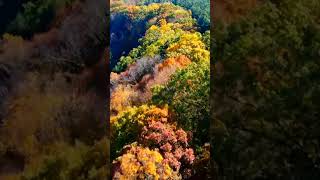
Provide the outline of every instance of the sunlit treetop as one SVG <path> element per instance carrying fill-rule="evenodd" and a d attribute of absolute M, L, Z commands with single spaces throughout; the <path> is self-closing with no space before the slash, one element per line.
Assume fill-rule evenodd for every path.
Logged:
<path fill-rule="evenodd" d="M 190 64 L 191 62 L 191 60 L 185 56 L 184 55 L 180 55 L 182 56 L 179 56 L 175 58 L 169 58 L 165 60 L 161 63 L 157 65 L 157 70 L 160 71 L 161 71 L 166 68 L 174 66 L 179 67 L 184 67 Z"/>
<path fill-rule="evenodd" d="M 196 20 L 192 18 L 192 14 L 191 11 L 186 10 L 179 6 L 177 6 L 171 3 L 164 3 L 160 4 L 154 3 L 147 5 L 135 6 L 137 5 L 127 5 L 123 3 L 119 2 L 111 4 L 111 14 L 118 14 L 116 13 L 124 14 L 131 18 L 133 20 L 146 20 L 147 22 L 147 28 L 154 24 L 158 24 L 160 19 L 164 19 L 169 22 L 174 23 L 178 23 L 184 26 L 189 28 L 195 25 Z"/>
<path fill-rule="evenodd" d="M 167 55 L 169 57 L 177 57 L 182 55 L 186 55 L 187 57 L 193 61 L 199 61 L 203 59 L 207 59 L 206 60 L 210 58 L 210 53 L 207 49 L 206 51 L 206 46 L 203 41 L 202 43 L 202 38 L 201 34 L 197 32 L 195 33 L 186 32 L 181 35 L 178 41 L 172 44 L 166 49 Z"/>
<path fill-rule="evenodd" d="M 113 163 L 114 170 L 113 171 L 113 179 L 133 179 L 131 178 L 138 179 L 172 179 L 170 178 L 178 179 L 182 179 L 177 174 L 177 173 L 172 170 L 169 165 L 168 162 L 164 161 L 163 156 L 157 151 L 135 145 L 137 144 L 133 144 L 126 147 L 128 149 L 126 153 L 116 159 Z"/>
<path fill-rule="evenodd" d="M 122 124 L 131 123 L 137 123 L 142 126 L 146 124 L 148 121 L 152 121 L 160 119 L 166 119 L 168 116 L 168 110 L 166 107 L 162 109 L 154 106 L 142 105 L 143 106 L 135 107 L 131 107 L 120 113 L 117 116 L 111 117 L 111 125 L 117 127 L 124 125 Z"/>

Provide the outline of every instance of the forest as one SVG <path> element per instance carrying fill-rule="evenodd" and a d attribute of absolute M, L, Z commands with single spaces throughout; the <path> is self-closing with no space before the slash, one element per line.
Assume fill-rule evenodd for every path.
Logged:
<path fill-rule="evenodd" d="M 211 157 L 210 166 L 200 165 L 200 169 L 211 168 L 214 179 L 281 179 L 316 180 L 320 178 L 320 136 L 319 132 L 320 92 L 320 66 L 319 62 L 320 36 L 319 14 L 320 2 L 312 0 L 299 0 L 295 1 L 285 0 L 243 0 L 221 1 L 217 0 L 212 4 L 213 26 L 211 30 L 212 34 L 210 40 L 202 40 L 208 48 L 211 41 L 211 54 L 210 93 L 210 110 L 208 116 L 204 116 L 205 112 L 193 106 L 204 100 L 202 90 L 206 89 L 202 75 L 191 75 L 202 72 L 202 67 L 197 67 L 192 71 L 192 64 L 200 61 L 195 61 L 194 57 L 186 56 L 191 60 L 191 64 L 171 75 L 169 81 L 159 86 L 151 87 L 150 95 L 141 95 L 140 91 L 148 93 L 148 79 L 166 80 L 163 76 L 157 79 L 157 69 L 150 70 L 146 81 L 144 76 L 145 72 L 137 71 L 139 67 L 145 67 L 151 64 L 163 64 L 162 57 L 171 58 L 170 47 L 171 41 L 165 45 L 160 44 L 171 38 L 169 34 L 164 37 L 164 41 L 153 42 L 163 36 L 153 33 L 153 21 L 148 20 L 145 36 L 141 36 L 137 47 L 127 51 L 119 56 L 120 60 L 113 69 L 116 74 L 112 74 L 111 81 L 114 87 L 119 87 L 119 80 L 126 85 L 122 90 L 127 97 L 134 98 L 129 101 L 125 100 L 113 99 L 111 126 L 115 126 L 112 130 L 120 139 L 111 136 L 111 143 L 112 149 L 123 149 L 110 156 L 113 161 L 113 176 L 122 177 L 135 171 L 136 166 L 123 166 L 139 159 L 140 153 L 158 157 L 158 153 L 151 152 L 153 148 L 159 149 L 160 155 L 168 151 L 175 151 L 175 147 L 168 148 L 159 145 L 164 144 L 162 136 L 165 125 L 155 125 L 147 126 L 140 131 L 139 139 L 131 139 L 137 136 L 136 128 L 146 123 L 131 121 L 137 119 L 142 122 L 145 116 L 149 120 L 149 116 L 144 115 L 147 108 L 145 102 L 152 108 L 164 107 L 169 112 L 158 115 L 162 117 L 169 116 L 163 124 L 173 121 L 175 126 L 186 132 L 191 129 L 194 133 L 188 144 L 193 151 L 195 158 L 191 170 L 194 179 L 205 178 L 205 172 L 197 171 L 196 166 L 199 152 L 206 152 L 205 148 L 198 148 L 201 143 L 201 134 L 192 123 L 197 123 L 205 117 L 210 118 L 210 147 Z M 143 64 L 143 55 L 156 55 L 149 64 Z M 183 170 L 185 166 L 180 167 L 178 174 L 183 178 L 189 177 Z M 183 31 L 202 32 L 200 28 L 195 31 L 182 25 Z M 124 11 L 131 15 L 134 11 L 125 11 L 122 7 L 114 10 L 115 12 Z M 194 85 L 200 89 L 196 94 L 192 95 L 194 89 L 188 89 Z M 149 5 L 144 3 L 139 4 L 134 1 L 126 1 L 131 5 Z M 188 45 L 194 42 L 194 38 L 188 37 Z M 188 117 L 201 115 L 189 122 Z M 130 106 L 130 111 L 123 110 L 123 106 Z M 111 90 L 114 94 L 120 91 L 116 88 Z M 168 152 L 164 159 L 173 157 Z M 139 90 L 137 95 L 132 93 L 132 84 L 135 93 Z M 127 141 L 135 142 L 128 146 Z M 144 171 L 152 172 L 147 168 L 143 168 Z M 166 19 L 166 24 L 170 23 L 170 19 Z M 128 122 L 135 126 L 126 126 Z M 169 165 L 175 171 L 174 165 Z M 126 168 L 131 171 L 121 171 Z M 147 87 L 143 86 L 147 80 Z M 175 47 L 177 43 L 172 40 Z M 161 176 L 166 176 L 162 174 L 155 174 Z"/>
<path fill-rule="evenodd" d="M 222 0 L 116 0 L 107 1 L 102 0 L 0 0 L 0 180 L 89 180 L 120 179 L 187 179 L 258 180 L 320 180 L 320 60 L 320 2 L 316 0 Z"/>
<path fill-rule="evenodd" d="M 210 36 L 209 21 L 206 25 L 203 19 L 208 18 L 210 10 L 209 1 L 204 1 L 207 5 L 208 15 L 199 14 L 200 1 L 138 1 L 111 1 L 110 41 L 111 57 L 110 94 L 110 137 L 111 145 L 110 160 L 112 164 L 112 179 L 189 179 L 210 178 L 210 141 L 208 137 L 210 122 L 209 114 L 210 54 Z M 198 12 L 197 16 L 193 16 L 193 11 Z M 192 6 L 197 2 L 198 6 Z"/>
<path fill-rule="evenodd" d="M 211 131 L 212 157 L 215 169 L 214 173 L 216 179 L 241 179 L 248 180 L 252 179 L 315 180 L 320 178 L 320 125 L 319 121 L 320 103 L 320 50 L 320 2 L 312 0 L 247 0 L 217 1 L 213 5 L 214 30 L 211 38 L 213 63 L 212 68 L 214 72 L 211 77 L 212 87 L 211 95 L 212 113 Z"/>
<path fill-rule="evenodd" d="M 109 175 L 109 141 L 106 116 L 107 98 L 106 91 L 108 76 L 106 63 L 108 40 L 108 8 L 105 0 L 95 0 L 95 4 L 89 0 L 10 0 L 1 2 L 0 11 L 1 16 L 0 45 L 0 180 L 58 180 L 65 179 L 88 180 L 107 179 Z"/>

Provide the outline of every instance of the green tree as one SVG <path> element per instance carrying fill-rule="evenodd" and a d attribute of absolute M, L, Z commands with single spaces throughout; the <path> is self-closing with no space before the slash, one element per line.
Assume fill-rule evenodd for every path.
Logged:
<path fill-rule="evenodd" d="M 209 141 L 207 134 L 209 133 L 209 121 L 210 123 L 209 115 L 209 79 L 210 81 L 209 60 L 207 59 L 196 63 L 191 64 L 186 68 L 178 71 L 172 76 L 170 81 L 166 85 L 162 86 L 154 86 L 153 93 L 152 102 L 161 105 L 168 104 L 172 110 L 177 121 L 179 126 L 188 131 L 191 131 L 193 134 L 193 144 L 199 147 L 205 143 Z"/>

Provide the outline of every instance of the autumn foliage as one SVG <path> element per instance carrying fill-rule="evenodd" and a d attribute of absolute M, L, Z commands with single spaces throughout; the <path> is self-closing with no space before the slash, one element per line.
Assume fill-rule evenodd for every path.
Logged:
<path fill-rule="evenodd" d="M 163 180 L 168 179 L 181 179 L 177 174 L 177 173 L 172 170 L 167 162 L 163 158 L 159 152 L 155 150 L 151 150 L 148 148 L 141 147 L 134 144 L 124 148 L 128 149 L 125 154 L 117 158 L 117 160 L 113 162 L 113 168 L 114 166 L 113 172 L 114 174 L 113 179 L 117 180 L 134 179 L 159 179 Z"/>
<path fill-rule="evenodd" d="M 110 11 L 115 14 L 120 13 L 126 14 L 135 21 L 147 17 L 154 17 L 147 21 L 147 31 L 139 41 L 139 45 L 133 49 L 127 54 L 119 58 L 116 66 L 111 74 L 111 150 L 111 158 L 113 162 L 113 179 L 188 179 L 194 177 L 207 176 L 204 170 L 200 170 L 199 164 L 202 163 L 204 167 L 208 167 L 208 156 L 203 154 L 209 153 L 208 149 L 203 148 L 210 140 L 203 134 L 208 133 L 209 111 L 208 103 L 209 87 L 209 69 L 208 32 L 201 34 L 197 29 L 189 11 L 169 3 L 164 3 L 144 5 L 126 4 L 117 2 Z"/>

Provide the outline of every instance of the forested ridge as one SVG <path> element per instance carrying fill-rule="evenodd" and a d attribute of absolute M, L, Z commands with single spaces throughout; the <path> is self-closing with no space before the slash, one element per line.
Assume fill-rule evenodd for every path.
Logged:
<path fill-rule="evenodd" d="M 193 1 L 187 0 L 140 0 L 136 3 L 141 4 L 159 3 L 163 3 L 170 2 L 174 4 L 182 7 L 192 12 L 192 17 L 196 19 L 198 24 L 197 26 L 199 27 L 201 32 L 203 32 L 210 29 L 210 1 L 206 0 L 191 0 Z"/>
<path fill-rule="evenodd" d="M 110 109 L 111 117 L 110 123 L 111 131 L 111 143 L 112 179 L 189 179 L 210 178 L 209 161 L 210 155 L 209 134 L 209 93 L 210 61 L 210 34 L 209 30 L 202 32 L 197 19 L 193 19 L 191 2 L 187 8 L 177 5 L 180 3 L 141 1 L 137 2 L 131 1 L 111 1 L 111 55 L 117 53 L 116 63 L 110 76 L 111 105 Z M 120 47 L 125 47 L 124 53 L 119 53 L 122 49 L 113 50 L 113 46 Z M 134 38 L 130 45 L 125 41 L 136 35 L 140 38 Z M 127 28 L 118 29 L 118 23 L 123 25 Z M 208 4 L 210 1 L 202 1 Z M 138 33 L 132 33 L 138 29 Z"/>

